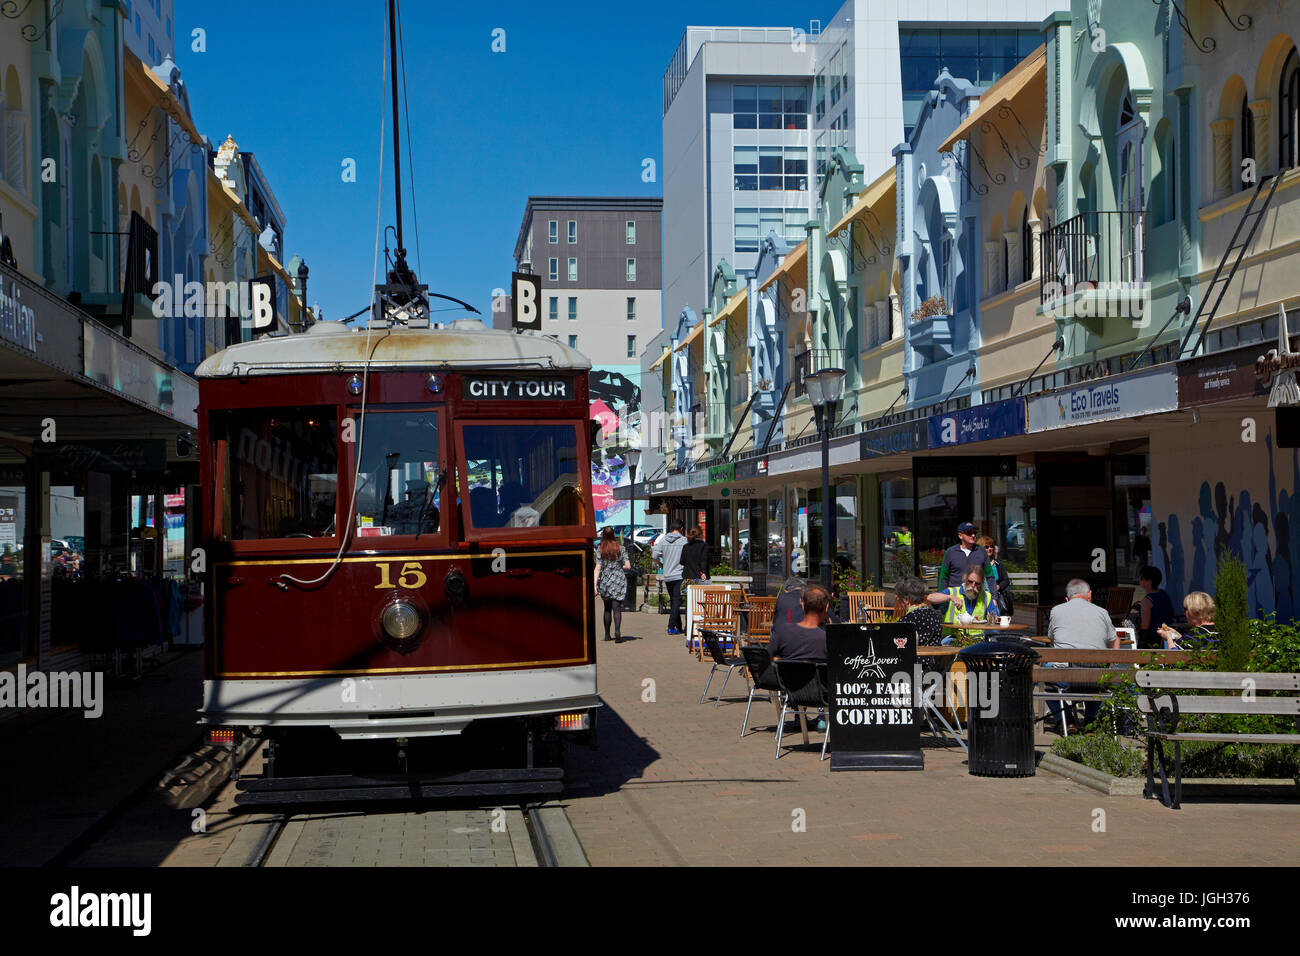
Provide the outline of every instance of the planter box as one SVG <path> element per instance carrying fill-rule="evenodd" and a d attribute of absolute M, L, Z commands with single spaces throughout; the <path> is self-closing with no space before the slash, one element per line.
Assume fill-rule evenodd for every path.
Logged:
<path fill-rule="evenodd" d="M 1206 796 L 1248 798 L 1271 796 L 1288 796 L 1300 799 L 1300 785 L 1295 780 L 1272 778 L 1185 778 L 1183 782 L 1184 796 Z M 1115 796 L 1142 796 L 1146 783 L 1145 775 L 1140 777 L 1117 777 L 1062 757 L 1050 751 L 1042 752 L 1038 768 L 1053 772 L 1105 794 Z"/>
<path fill-rule="evenodd" d="M 938 315 L 927 318 L 913 321 L 910 328 L 910 339 L 913 349 L 921 354 L 930 363 L 938 363 L 954 356 L 954 323 L 952 315 Z"/>

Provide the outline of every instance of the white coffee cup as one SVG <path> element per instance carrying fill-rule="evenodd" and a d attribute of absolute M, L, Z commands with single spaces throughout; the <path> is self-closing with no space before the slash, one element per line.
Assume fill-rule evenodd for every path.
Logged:
<path fill-rule="evenodd" d="M 1000 616 L 999 621 L 1000 625 L 1004 627 L 1009 625 L 1011 620 L 1009 616 Z"/>

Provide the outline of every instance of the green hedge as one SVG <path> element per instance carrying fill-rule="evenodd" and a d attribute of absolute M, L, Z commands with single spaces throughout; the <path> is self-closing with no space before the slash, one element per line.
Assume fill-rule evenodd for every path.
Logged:
<path fill-rule="evenodd" d="M 1193 741 L 1182 744 L 1183 778 L 1300 778 L 1300 748 L 1287 745 L 1240 745 Z M 1050 749 L 1057 755 L 1118 777 L 1140 777 L 1145 775 L 1146 746 L 1133 746 L 1104 732 L 1075 734 L 1055 741 Z M 1166 758 L 1172 771 L 1173 750 L 1171 744 L 1166 743 Z"/>

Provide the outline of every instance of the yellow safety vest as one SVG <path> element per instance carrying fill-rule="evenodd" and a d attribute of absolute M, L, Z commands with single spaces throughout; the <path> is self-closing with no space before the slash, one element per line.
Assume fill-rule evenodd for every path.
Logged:
<path fill-rule="evenodd" d="M 965 597 L 961 586 L 944 589 L 953 598 L 948 602 L 944 617 L 944 632 L 947 637 L 961 635 L 978 638 L 983 636 L 983 632 L 974 630 L 961 630 L 951 626 L 958 624 L 960 615 L 965 613 L 966 605 Z M 975 621 L 982 621 L 986 618 L 992 599 L 988 589 L 983 589 L 975 606 L 971 613 Z"/>
<path fill-rule="evenodd" d="M 912 534 L 909 532 L 895 532 L 896 543 L 901 546 L 911 546 L 912 542 Z"/>

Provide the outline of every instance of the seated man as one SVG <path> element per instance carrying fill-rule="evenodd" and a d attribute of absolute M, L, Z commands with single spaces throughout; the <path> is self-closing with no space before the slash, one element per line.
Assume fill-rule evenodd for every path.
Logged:
<path fill-rule="evenodd" d="M 1054 647 L 1104 650 L 1117 648 L 1120 644 L 1115 628 L 1106 609 L 1092 603 L 1092 594 L 1089 582 L 1077 578 L 1069 581 L 1066 588 L 1067 601 L 1052 608 L 1048 632 L 1049 639 Z M 1087 701 L 1085 705 L 1084 725 L 1093 720 L 1100 706 L 1100 701 Z M 1053 718 L 1059 721 L 1061 706 L 1059 701 L 1048 700 L 1048 708 Z M 1069 683 L 1059 683 L 1061 691 L 1068 690 Z M 1058 664 L 1049 664 L 1046 666 L 1065 666 Z M 1075 729 L 1083 729 L 1077 723 Z"/>
<path fill-rule="evenodd" d="M 802 603 L 803 617 L 797 624 L 777 619 L 772 628 L 768 648 L 773 660 L 814 661 L 825 661 L 827 652 L 825 625 L 830 596 L 821 585 L 810 584 L 802 592 Z"/>
<path fill-rule="evenodd" d="M 803 592 L 808 585 L 807 581 L 801 577 L 796 576 L 789 579 L 783 584 L 777 596 L 773 618 L 773 622 L 797 623 L 802 619 L 803 613 L 801 601 Z"/>
<path fill-rule="evenodd" d="M 986 588 L 984 567 L 978 564 L 973 564 L 966 569 L 960 586 L 952 586 L 929 595 L 927 599 L 933 605 L 948 604 L 944 614 L 944 644 L 952 644 L 964 631 L 965 637 L 980 640 L 985 633 L 981 630 L 966 630 L 955 626 L 987 621 L 991 614 L 997 614 L 993 596 Z"/>

